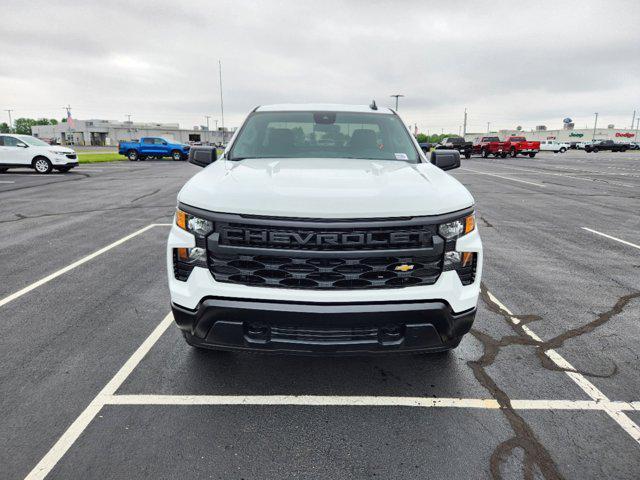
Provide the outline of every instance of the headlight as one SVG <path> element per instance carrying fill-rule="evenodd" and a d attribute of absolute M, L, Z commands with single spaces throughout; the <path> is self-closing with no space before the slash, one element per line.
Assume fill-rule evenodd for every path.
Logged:
<path fill-rule="evenodd" d="M 438 231 L 441 236 L 447 240 L 454 240 L 474 230 L 475 228 L 475 212 L 465 217 L 440 225 Z"/>
<path fill-rule="evenodd" d="M 471 252 L 460 252 L 455 250 L 456 241 L 458 238 L 471 232 L 475 229 L 475 212 L 459 219 L 439 225 L 438 232 L 445 240 L 445 250 L 443 268 L 444 271 L 456 271 L 460 280 L 463 285 L 469 285 L 475 281 L 475 270 L 477 262 L 477 253 Z"/>
<path fill-rule="evenodd" d="M 176 225 L 185 230 L 197 236 L 203 237 L 210 233 L 213 229 L 213 223 L 210 221 L 177 209 L 176 214 Z"/>
<path fill-rule="evenodd" d="M 187 281 L 190 274 L 195 266 L 207 268 L 206 247 L 206 236 L 213 231 L 213 222 L 196 216 L 178 209 L 176 211 L 176 225 L 195 236 L 196 246 L 193 248 L 177 248 L 173 249 L 174 274 L 176 279 L 182 281 Z"/>
<path fill-rule="evenodd" d="M 57 155 L 66 155 L 67 153 L 68 152 L 54 151 L 53 150 L 49 152 Z"/>

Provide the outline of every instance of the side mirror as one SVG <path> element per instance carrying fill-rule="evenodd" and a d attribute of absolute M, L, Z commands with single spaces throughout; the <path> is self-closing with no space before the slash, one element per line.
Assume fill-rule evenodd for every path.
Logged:
<path fill-rule="evenodd" d="M 167 142 L 165 141 L 162 142 L 163 145 L 167 145 Z"/>
<path fill-rule="evenodd" d="M 455 150 L 434 150 L 431 154 L 431 163 L 443 170 L 449 170 L 459 168 L 461 164 L 460 157 L 460 153 Z"/>
<path fill-rule="evenodd" d="M 190 148 L 188 162 L 201 167 L 205 167 L 209 165 L 217 160 L 217 151 L 216 147 L 212 146 L 194 146 Z"/>
<path fill-rule="evenodd" d="M 24 143 L 20 142 L 21 143 L 17 143 L 16 146 L 22 148 L 28 148 L 28 145 Z"/>

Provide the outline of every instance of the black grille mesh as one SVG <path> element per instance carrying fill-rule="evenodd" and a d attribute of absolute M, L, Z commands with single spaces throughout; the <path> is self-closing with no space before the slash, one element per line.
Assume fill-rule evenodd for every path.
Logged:
<path fill-rule="evenodd" d="M 209 266 L 212 274 L 217 281 L 257 286 L 308 289 L 353 289 L 403 287 L 418 285 L 430 285 L 436 282 L 442 270 L 442 259 L 438 257 L 376 257 L 342 258 L 338 256 L 307 258 L 295 258 L 284 255 L 222 255 L 209 253 Z"/>

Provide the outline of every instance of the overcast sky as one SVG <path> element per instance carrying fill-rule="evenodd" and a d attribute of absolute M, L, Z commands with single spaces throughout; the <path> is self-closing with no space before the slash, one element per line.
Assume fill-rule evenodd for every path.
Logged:
<path fill-rule="evenodd" d="M 0 110 L 12 108 L 15 116 L 62 118 L 62 106 L 70 103 L 75 119 L 100 118 L 124 120 L 129 113 L 134 121 L 179 122 L 184 128 L 205 123 L 204 114 L 220 119 L 218 59 L 222 60 L 225 124 L 235 127 L 255 105 L 288 102 L 369 103 L 374 97 L 379 105 L 392 106 L 391 94 L 402 93 L 399 112 L 407 123 L 416 123 L 422 132 L 459 131 L 465 106 L 469 113 L 469 131 L 484 131 L 488 121 L 493 128 L 533 127 L 541 123 L 557 129 L 566 115 L 574 119 L 577 127 L 593 126 L 593 112 L 600 112 L 599 126 L 613 123 L 618 127 L 630 127 L 633 109 L 640 109 L 640 1 L 531 1 L 527 2 L 467 1 L 284 1 L 280 2 L 216 1 L 123 1 L 85 2 L 0 0 Z M 6 112 L 1 111 L 0 121 L 6 121 Z"/>

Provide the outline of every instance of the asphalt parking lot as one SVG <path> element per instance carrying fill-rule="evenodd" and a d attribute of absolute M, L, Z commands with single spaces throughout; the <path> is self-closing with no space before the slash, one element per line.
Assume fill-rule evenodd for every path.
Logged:
<path fill-rule="evenodd" d="M 571 150 L 565 154 L 540 153 L 536 158 L 468 159 L 454 174 L 476 198 L 478 222 L 485 249 L 483 293 L 473 330 L 452 354 L 363 358 L 288 357 L 195 351 L 186 345 L 169 315 L 164 247 L 178 189 L 199 169 L 189 164 L 164 161 L 83 165 L 69 174 L 37 175 L 28 171 L 0 174 L 0 365 L 0 478 L 204 478 L 227 479 L 299 478 L 429 478 L 446 479 L 513 478 L 638 479 L 640 469 L 640 378 L 638 345 L 640 337 L 640 152 L 587 154 Z"/>

